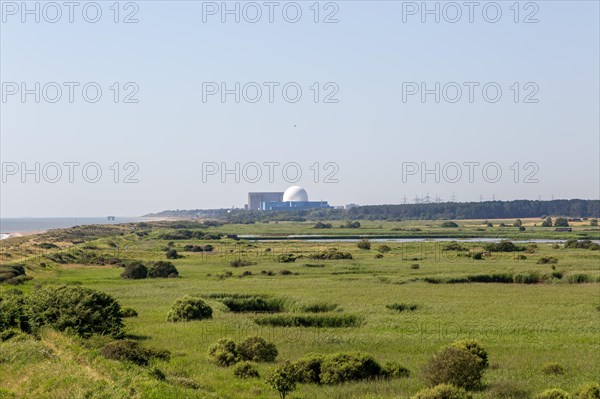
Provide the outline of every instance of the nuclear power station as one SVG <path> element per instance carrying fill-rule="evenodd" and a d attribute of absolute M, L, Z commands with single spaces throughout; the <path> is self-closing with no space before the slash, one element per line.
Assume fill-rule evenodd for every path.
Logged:
<path fill-rule="evenodd" d="M 299 210 L 319 208 L 332 208 L 327 201 L 309 201 L 307 191 L 303 188 L 299 186 L 291 186 L 283 192 L 252 192 L 248 194 L 248 201 L 247 210 L 254 210 L 273 211 L 278 210 Z"/>

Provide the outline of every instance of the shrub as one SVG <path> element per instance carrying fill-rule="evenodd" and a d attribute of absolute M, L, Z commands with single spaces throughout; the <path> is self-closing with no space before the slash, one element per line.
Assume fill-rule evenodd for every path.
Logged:
<path fill-rule="evenodd" d="M 548 389 L 539 394 L 534 398 L 536 399 L 571 399 L 571 396 L 566 392 L 560 389 L 559 389 L 553 388 L 555 389 Z"/>
<path fill-rule="evenodd" d="M 10 265 L 4 264 L 6 265 L 0 265 L 0 283 L 5 282 L 11 284 L 20 283 L 24 278 L 27 279 L 25 269 L 22 265 Z"/>
<path fill-rule="evenodd" d="M 173 322 L 208 319 L 212 317 L 212 308 L 206 304 L 203 300 L 197 297 L 186 296 L 175 301 L 170 310 L 167 317 L 167 321 Z"/>
<path fill-rule="evenodd" d="M 255 322 L 259 325 L 267 325 L 279 327 L 319 327 L 323 328 L 348 327 L 357 326 L 360 321 L 356 315 L 283 315 L 264 317 L 256 319 Z"/>
<path fill-rule="evenodd" d="M 600 385 L 596 383 L 589 383 L 591 384 L 586 384 L 581 387 L 578 392 L 576 398 L 579 399 L 600 399 Z"/>
<path fill-rule="evenodd" d="M 87 337 L 93 334 L 108 335 L 118 337 L 122 335 L 123 326 L 120 306 L 116 300 L 107 294 L 91 289 L 78 286 L 63 286 L 47 286 L 35 291 L 27 298 L 26 306 L 29 322 L 34 329 L 46 325 L 61 331 L 72 333 L 83 337 Z"/>
<path fill-rule="evenodd" d="M 445 384 L 441 384 L 429 389 L 425 389 L 418 392 L 410 399 L 470 399 L 473 397 L 463 389 L 450 385 Z"/>
<path fill-rule="evenodd" d="M 479 252 L 475 252 L 477 253 L 473 253 L 472 258 L 472 259 L 477 260 L 482 260 L 483 258 L 483 253 Z"/>
<path fill-rule="evenodd" d="M 0 297 L 0 332 L 12 329 L 16 329 L 28 332 L 30 331 L 29 319 L 25 310 L 25 298 L 19 290 L 13 293 L 4 292 Z"/>
<path fill-rule="evenodd" d="M 445 245 L 444 244 L 443 250 L 446 251 L 466 251 L 469 249 L 461 245 L 457 242 L 456 241 L 452 241 Z"/>
<path fill-rule="evenodd" d="M 338 251 L 336 248 L 328 248 L 322 252 L 310 255 L 309 258 L 313 259 L 328 260 L 351 259 L 352 259 L 352 255 L 350 253 Z"/>
<path fill-rule="evenodd" d="M 293 363 L 293 371 L 295 376 L 295 380 L 300 383 L 312 383 L 321 384 L 321 377 L 320 379 L 321 372 L 321 365 L 325 356 L 317 354 L 310 354 L 305 356 L 304 356 Z"/>
<path fill-rule="evenodd" d="M 134 309 L 130 307 L 123 307 L 121 310 L 121 317 L 124 318 L 138 317 L 138 312 Z"/>
<path fill-rule="evenodd" d="M 395 362 L 386 362 L 382 368 L 382 375 L 387 378 L 406 378 L 410 376 L 410 371 L 406 368 L 400 364 Z"/>
<path fill-rule="evenodd" d="M 278 256 L 277 256 L 275 260 L 280 263 L 290 263 L 295 262 L 297 258 L 293 255 L 295 254 L 282 254 Z"/>
<path fill-rule="evenodd" d="M 506 240 L 502 240 L 498 243 L 488 243 L 484 245 L 484 249 L 489 252 L 509 252 L 522 251 L 526 249 L 516 245 L 510 241 Z"/>
<path fill-rule="evenodd" d="M 473 389 L 480 385 L 483 371 L 480 359 L 468 350 L 454 347 L 446 347 L 432 357 L 424 369 L 424 376 L 429 385 L 434 386 L 441 384 L 450 384 L 460 388 Z"/>
<path fill-rule="evenodd" d="M 568 239 L 564 246 L 566 248 L 587 249 L 596 250 L 600 249 L 600 244 L 595 243 L 590 240 L 583 240 L 579 241 L 576 239 Z"/>
<path fill-rule="evenodd" d="M 338 308 L 338 304 L 325 302 L 316 302 L 314 303 L 300 306 L 300 310 L 304 311 L 305 312 L 316 313 L 320 313 L 332 311 L 336 310 Z"/>
<path fill-rule="evenodd" d="M 488 390 L 488 399 L 530 399 L 530 394 L 528 390 L 520 384 L 514 382 L 508 381 L 502 381 L 492 385 Z"/>
<path fill-rule="evenodd" d="M 411 264 L 410 267 L 410 269 L 416 270 L 420 269 L 420 265 L 418 264 Z"/>
<path fill-rule="evenodd" d="M 362 380 L 376 377 L 382 375 L 382 368 L 370 355 L 357 352 L 355 353 L 347 353 L 333 354 L 325 357 L 321 365 L 321 375 L 320 373 L 321 382 L 325 384 L 337 384 L 352 381 Z"/>
<path fill-rule="evenodd" d="M 143 348 L 135 341 L 126 339 L 128 340 L 119 340 L 108 343 L 101 351 L 101 354 L 108 359 L 123 361 L 128 361 L 143 366 L 148 365 L 150 357 L 149 352 Z"/>
<path fill-rule="evenodd" d="M 255 263 L 247 260 L 238 259 L 230 262 L 230 266 L 235 267 L 243 267 L 250 266 L 254 264 Z"/>
<path fill-rule="evenodd" d="M 317 222 L 314 226 L 315 229 L 328 229 L 332 228 L 332 224 L 329 223 Z"/>
<path fill-rule="evenodd" d="M 182 257 L 178 254 L 176 249 L 174 248 L 170 248 L 165 254 L 165 255 L 167 258 L 168 259 L 178 259 Z"/>
<path fill-rule="evenodd" d="M 384 255 L 380 253 L 378 253 L 374 255 L 375 260 L 376 259 L 380 259 L 384 257 Z"/>
<path fill-rule="evenodd" d="M 286 361 L 278 367 L 272 371 L 266 381 L 269 386 L 278 391 L 280 399 L 285 399 L 289 393 L 296 389 L 296 383 L 295 378 L 294 369 L 290 362 Z"/>
<path fill-rule="evenodd" d="M 242 361 L 234 366 L 233 371 L 234 376 L 241 378 L 256 378 L 260 377 L 259 372 L 255 364 L 251 362 L 246 361 Z"/>
<path fill-rule="evenodd" d="M 481 368 L 484 369 L 488 367 L 488 355 L 486 351 L 477 340 L 473 339 L 467 339 L 463 340 L 459 340 L 452 343 L 451 346 L 452 347 L 460 349 L 464 349 L 468 351 L 473 355 L 477 357 L 480 361 Z"/>
<path fill-rule="evenodd" d="M 513 277 L 514 283 L 523 284 L 535 284 L 542 283 L 544 279 L 543 278 L 537 271 L 532 271 L 530 272 L 519 273 L 517 274 Z"/>
<path fill-rule="evenodd" d="M 569 227 L 569 224 L 567 219 L 565 218 L 557 218 L 554 223 L 554 226 L 557 227 Z"/>
<path fill-rule="evenodd" d="M 20 340 L 28 338 L 29 336 L 21 330 L 17 328 L 8 328 L 10 329 L 1 330 L 0 333 L 0 342 L 11 340 L 11 339 Z"/>
<path fill-rule="evenodd" d="M 558 259 L 554 257 L 543 257 L 539 259 L 538 259 L 536 263 L 539 264 L 554 264 L 558 263 Z"/>
<path fill-rule="evenodd" d="M 178 271 L 174 265 L 170 262 L 164 261 L 157 261 L 152 264 L 149 269 L 149 276 L 152 278 L 171 278 L 176 277 L 179 275 Z"/>
<path fill-rule="evenodd" d="M 121 278 L 126 279 L 145 279 L 148 274 L 148 270 L 146 266 L 141 262 L 132 262 L 126 266 L 124 271 L 121 274 Z"/>
<path fill-rule="evenodd" d="M 340 228 L 360 228 L 361 226 L 360 222 L 356 221 L 353 222 L 349 221 L 348 221 L 341 225 L 340 224 Z"/>
<path fill-rule="evenodd" d="M 392 304 L 386 305 L 386 308 L 400 312 L 409 311 L 415 311 L 418 307 L 418 305 L 414 304 L 398 303 L 394 303 Z"/>
<path fill-rule="evenodd" d="M 261 337 L 256 336 L 254 337 L 249 337 L 237 346 L 238 353 L 243 360 L 258 362 L 274 362 L 278 354 L 278 351 L 275 344 L 267 341 Z"/>
<path fill-rule="evenodd" d="M 544 364 L 541 370 L 544 374 L 557 375 L 561 375 L 565 373 L 565 371 L 564 367 L 560 365 L 561 364 L 554 362 L 550 362 L 552 363 L 548 363 Z"/>
<path fill-rule="evenodd" d="M 458 228 L 459 226 L 458 224 L 452 221 L 446 221 L 441 224 L 441 227 L 446 228 Z"/>
<path fill-rule="evenodd" d="M 253 297 L 241 298 L 226 298 L 222 299 L 222 302 L 230 311 L 238 313 L 245 312 L 280 312 L 284 310 L 284 300 L 277 298 L 266 298 L 258 296 Z"/>
<path fill-rule="evenodd" d="M 236 343 L 232 340 L 223 338 L 218 340 L 217 343 L 211 346 L 208 351 L 208 360 L 222 367 L 227 367 L 237 363 L 240 359 L 237 349 Z"/>
<path fill-rule="evenodd" d="M 572 274 L 568 276 L 567 281 L 572 284 L 590 283 L 593 282 L 593 278 L 590 276 L 586 274 L 579 273 L 577 274 Z"/>
<path fill-rule="evenodd" d="M 357 247 L 360 249 L 365 250 L 370 250 L 371 248 L 371 244 L 367 239 L 363 239 L 357 243 Z"/>
<path fill-rule="evenodd" d="M 387 245 L 383 244 L 378 246 L 377 251 L 381 253 L 386 253 L 390 251 L 391 251 L 391 247 L 390 247 Z"/>

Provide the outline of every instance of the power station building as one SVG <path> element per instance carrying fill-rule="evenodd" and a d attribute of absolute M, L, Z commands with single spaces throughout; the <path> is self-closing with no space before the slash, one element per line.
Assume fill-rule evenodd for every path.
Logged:
<path fill-rule="evenodd" d="M 284 210 L 299 210 L 319 208 L 331 208 L 327 201 L 309 201 L 306 190 L 298 186 L 292 186 L 282 193 L 249 193 L 249 200 L 248 209 L 253 210 L 263 210 L 267 211 Z"/>

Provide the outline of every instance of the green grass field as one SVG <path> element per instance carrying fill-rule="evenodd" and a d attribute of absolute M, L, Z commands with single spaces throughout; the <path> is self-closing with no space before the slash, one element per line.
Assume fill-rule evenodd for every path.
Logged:
<path fill-rule="evenodd" d="M 230 368 L 221 368 L 207 361 L 207 348 L 224 336 L 239 341 L 256 334 L 276 344 L 279 352 L 276 363 L 314 353 L 362 351 L 373 355 L 379 362 L 397 361 L 412 371 L 409 378 L 371 380 L 337 385 L 300 384 L 290 398 L 408 398 L 425 386 L 420 371 L 434 352 L 460 338 L 476 338 L 489 352 L 490 367 L 484 375 L 484 388 L 473 393 L 474 398 L 487 398 L 492 387 L 512 381 L 525 386 L 533 395 L 547 388 L 561 388 L 573 394 L 583 383 L 600 382 L 600 252 L 586 249 L 567 249 L 562 245 L 542 243 L 524 252 L 487 253 L 480 243 L 465 243 L 467 251 L 444 251 L 444 243 L 430 242 L 406 243 L 384 243 L 392 249 L 377 258 L 379 243 L 373 242 L 370 250 L 359 249 L 355 242 L 257 241 L 172 240 L 182 259 L 171 260 L 179 272 L 179 278 L 132 280 L 120 279 L 121 267 L 106 265 L 56 264 L 25 250 L 31 265 L 26 272 L 34 278 L 18 288 L 28 293 L 43 284 L 79 284 L 111 294 L 124 306 L 136 308 L 139 317 L 125 319 L 126 331 L 145 346 L 171 350 L 171 360 L 156 360 L 149 368 L 105 359 L 98 352 L 108 340 L 102 336 L 84 340 L 48 330 L 41 331 L 40 340 L 6 341 L 0 345 L 0 398 L 277 398 L 277 393 L 266 385 L 265 378 L 274 364 L 259 363 L 260 378 L 235 379 Z M 301 307 L 319 302 L 338 305 L 336 309 L 322 315 L 356 315 L 360 323 L 356 326 L 335 328 L 259 326 L 255 321 L 264 314 L 230 312 L 220 300 L 206 296 L 216 293 L 265 295 L 284 300 L 287 314 L 306 315 Z M 163 249 L 169 241 L 155 238 L 160 230 L 152 230 L 149 235 L 141 238 L 133 234 L 102 238 L 73 246 L 60 244 L 64 253 L 93 244 L 92 252 L 118 254 L 121 259 L 166 260 Z M 213 309 L 213 319 L 172 324 L 165 321 L 172 302 L 187 294 L 201 294 Z M 229 234 L 269 235 L 282 234 L 337 234 L 341 231 L 313 230 L 308 223 L 283 223 L 256 225 L 225 225 L 208 229 Z M 496 283 L 453 283 L 471 276 L 531 273 L 544 278 L 539 284 Z M 363 228 L 341 232 L 354 235 L 398 232 L 390 222 L 363 222 Z M 335 260 L 309 259 L 310 255 L 332 248 L 351 253 L 353 259 Z M 438 222 L 405 223 L 404 228 L 421 228 L 423 233 L 439 234 Z M 566 370 L 561 376 L 542 373 L 544 364 L 558 361 Z M 213 244 L 213 252 L 184 252 L 183 246 Z M 416 310 L 400 312 L 385 307 L 395 303 L 417 304 Z M 277 262 L 278 255 L 290 253 L 301 257 L 290 263 Z M 468 233 L 480 234 L 481 222 L 466 222 Z M 554 233 L 544 235 L 533 227 L 527 229 L 538 238 L 557 238 Z M 248 267 L 231 267 L 230 261 L 240 259 L 250 262 Z M 163 381 L 153 377 L 152 368 L 159 368 L 167 378 Z M 588 283 L 574 284 L 574 275 L 587 275 Z M 9 262 L 18 259 L 15 247 L 7 250 Z M 541 258 L 557 258 L 557 264 L 539 264 Z M 469 254 L 483 252 L 483 260 L 474 260 Z M 31 240 L 20 239 L 21 244 L 33 245 Z M 13 288 L 2 284 L 0 290 Z"/>

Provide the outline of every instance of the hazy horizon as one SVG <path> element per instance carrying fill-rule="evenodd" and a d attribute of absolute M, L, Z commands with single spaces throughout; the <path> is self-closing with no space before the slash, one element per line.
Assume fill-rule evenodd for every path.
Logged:
<path fill-rule="evenodd" d="M 93 215 L 141 215 L 169 209 L 207 209 L 243 207 L 249 191 L 282 191 L 295 184 L 305 187 L 311 200 L 325 200 L 335 205 L 411 203 L 416 196 L 468 202 L 492 200 L 571 198 L 600 199 L 600 76 L 599 2 L 541 2 L 499 3 L 499 18 L 494 17 L 495 7 L 477 8 L 471 16 L 464 6 L 457 22 L 447 3 L 427 2 L 430 8 L 440 7 L 438 16 L 417 10 L 422 2 L 378 2 L 348 1 L 298 4 L 302 16 L 293 23 L 292 6 L 284 17 L 281 10 L 292 2 L 281 2 L 269 23 L 267 8 L 256 23 L 246 3 L 227 2 L 229 8 L 239 7 L 239 19 L 219 9 L 221 3 L 144 1 L 121 3 L 117 14 L 110 3 L 100 2 L 101 16 L 97 22 L 77 8 L 70 24 L 66 8 L 57 22 L 52 22 L 56 10 L 41 7 L 39 21 L 19 9 L 21 3 L 3 2 L 0 44 L 1 105 L 0 136 L 2 166 L 1 217 Z"/>

